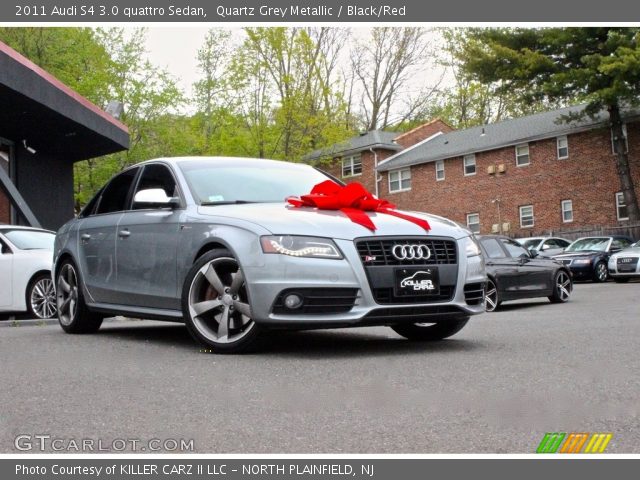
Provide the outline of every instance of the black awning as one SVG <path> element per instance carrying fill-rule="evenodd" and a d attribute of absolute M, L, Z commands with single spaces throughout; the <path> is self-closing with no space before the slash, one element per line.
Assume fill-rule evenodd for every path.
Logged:
<path fill-rule="evenodd" d="M 49 153 L 73 162 L 125 150 L 129 145 L 129 136 L 127 127 L 63 84 L 58 80 L 19 54 L 0 42 L 0 135 L 15 142 L 26 141 L 27 145 L 35 150 Z"/>

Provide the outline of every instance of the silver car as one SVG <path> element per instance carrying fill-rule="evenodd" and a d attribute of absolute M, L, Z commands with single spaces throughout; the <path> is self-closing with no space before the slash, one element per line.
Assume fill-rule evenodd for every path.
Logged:
<path fill-rule="evenodd" d="M 610 256 L 608 262 L 608 271 L 610 276 L 618 283 L 625 283 L 634 278 L 640 278 L 640 240 L 630 246 Z"/>
<path fill-rule="evenodd" d="M 254 347 L 261 332 L 268 329 L 300 329 L 387 325 L 404 337 L 415 340 L 441 340 L 463 329 L 470 316 L 484 311 L 485 268 L 477 242 L 469 231 L 446 219 L 421 213 L 405 213 L 430 222 L 429 232 L 408 220 L 384 213 L 366 212 L 376 231 L 353 222 L 341 211 L 294 207 L 284 201 L 287 196 L 308 194 L 315 185 L 331 178 L 309 165 L 257 159 L 184 157 L 158 159 L 138 164 L 118 174 L 91 200 L 78 217 L 64 225 L 57 234 L 54 255 L 54 269 L 60 325 L 68 333 L 96 332 L 105 316 L 117 315 L 184 322 L 194 338 L 216 353 L 237 352 Z"/>

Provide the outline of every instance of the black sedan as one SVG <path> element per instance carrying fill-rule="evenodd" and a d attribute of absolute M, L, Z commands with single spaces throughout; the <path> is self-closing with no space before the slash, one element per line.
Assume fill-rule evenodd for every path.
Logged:
<path fill-rule="evenodd" d="M 570 271 L 564 265 L 551 259 L 534 256 L 519 243 L 507 237 L 489 235 L 478 237 L 486 264 L 486 269 L 488 277 L 486 295 L 486 310 L 490 312 L 496 309 L 502 302 L 506 301 L 538 297 L 548 297 L 552 303 L 563 303 L 568 301 L 573 287 Z"/>
<path fill-rule="evenodd" d="M 556 255 L 553 258 L 561 262 L 571 270 L 574 279 L 579 280 L 592 280 L 595 282 L 603 282 L 607 280 L 609 276 L 607 266 L 610 255 L 630 246 L 633 242 L 629 237 L 623 236 L 598 236 L 596 237 L 583 237 L 576 240 L 570 245 L 565 250 L 562 254 Z"/>

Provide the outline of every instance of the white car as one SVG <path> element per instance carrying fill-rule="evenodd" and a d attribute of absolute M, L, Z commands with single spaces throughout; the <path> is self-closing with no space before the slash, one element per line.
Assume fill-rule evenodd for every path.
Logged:
<path fill-rule="evenodd" d="M 516 241 L 525 247 L 529 251 L 535 250 L 541 257 L 550 257 L 562 253 L 566 247 L 568 247 L 572 242 L 563 238 L 542 236 L 544 237 L 535 237 L 517 238 Z"/>
<path fill-rule="evenodd" d="M 609 275 L 618 283 L 625 283 L 634 278 L 640 278 L 640 240 L 630 246 L 610 256 L 608 262 L 608 267 Z"/>
<path fill-rule="evenodd" d="M 57 312 L 55 290 L 51 274 L 55 233 L 50 231 L 28 227 L 5 225 L 0 225 L 0 312 L 28 312 L 32 318 L 44 319 L 54 317 Z"/>

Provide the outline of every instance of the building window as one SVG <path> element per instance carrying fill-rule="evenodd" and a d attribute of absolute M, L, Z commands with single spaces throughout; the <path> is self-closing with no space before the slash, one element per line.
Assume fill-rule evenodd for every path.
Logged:
<path fill-rule="evenodd" d="M 530 164 L 529 149 L 529 144 L 522 144 L 524 145 L 519 145 L 515 147 L 516 161 L 516 166 L 525 166 Z"/>
<path fill-rule="evenodd" d="M 471 155 L 466 155 L 463 157 L 464 175 L 466 176 L 475 175 L 476 173 L 476 161 L 475 154 L 469 154 Z"/>
<path fill-rule="evenodd" d="M 534 213 L 532 205 L 528 205 L 519 207 L 520 223 L 521 228 L 530 228 L 534 226 Z"/>
<path fill-rule="evenodd" d="M 445 179 L 444 160 L 440 160 L 435 162 L 436 180 L 440 181 Z"/>
<path fill-rule="evenodd" d="M 625 145 L 625 152 L 623 153 L 628 153 L 629 149 L 628 140 L 627 127 L 626 123 L 622 125 L 622 129 Z M 611 129 L 611 135 L 612 153 L 614 154 L 616 153 L 614 140 L 613 129 Z"/>
<path fill-rule="evenodd" d="M 349 157 L 344 157 L 342 160 L 342 177 L 348 177 L 361 175 L 362 171 L 362 161 L 360 155 L 354 155 Z"/>
<path fill-rule="evenodd" d="M 616 195 L 616 200 L 617 220 L 628 220 L 628 214 L 623 192 L 617 192 Z"/>
<path fill-rule="evenodd" d="M 479 214 L 477 213 L 470 213 L 472 214 L 467 214 L 467 227 L 474 233 L 480 233 L 480 223 Z"/>
<path fill-rule="evenodd" d="M 408 169 L 397 170 L 389 172 L 389 193 L 411 190 L 411 171 L 407 168 Z"/>
<path fill-rule="evenodd" d="M 573 221 L 573 211 L 572 200 L 562 200 L 561 205 L 562 217 L 563 223 L 569 223 Z"/>
<path fill-rule="evenodd" d="M 568 158 L 569 154 L 568 145 L 568 140 L 567 136 L 559 136 L 561 137 L 557 137 L 557 155 L 558 159 L 564 159 Z"/>

